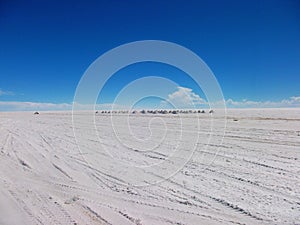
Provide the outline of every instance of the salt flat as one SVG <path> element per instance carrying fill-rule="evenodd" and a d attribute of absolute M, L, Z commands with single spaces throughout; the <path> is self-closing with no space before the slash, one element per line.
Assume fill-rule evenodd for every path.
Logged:
<path fill-rule="evenodd" d="M 222 130 L 222 120 L 217 111 L 213 114 L 159 115 L 138 114 L 134 115 L 116 114 L 112 116 L 104 113 L 95 115 L 94 124 L 85 123 L 86 114 L 78 112 L 77 116 L 82 118 L 82 123 L 76 123 L 73 131 L 72 112 L 41 112 L 39 116 L 29 112 L 0 112 L 0 224 L 231 224 L 300 224 L 300 109 L 267 109 L 228 110 L 226 132 Z M 180 154 L 175 155 L 178 148 Z"/>

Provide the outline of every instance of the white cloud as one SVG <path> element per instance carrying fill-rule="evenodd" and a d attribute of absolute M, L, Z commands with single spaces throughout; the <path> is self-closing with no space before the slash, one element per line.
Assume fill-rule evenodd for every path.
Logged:
<path fill-rule="evenodd" d="M 48 103 L 30 102 L 26 102 L 6 101 L 1 101 L 0 104 L 0 111 L 24 111 L 47 110 L 70 110 L 72 107 L 72 105 L 67 103 L 62 103 L 58 104 L 52 103 Z"/>
<path fill-rule="evenodd" d="M 72 103 L 50 103 L 28 102 L 4 101 L 0 101 L 0 111 L 35 111 L 68 110 L 72 110 Z M 300 96 L 292 96 L 292 97 L 278 101 L 253 101 L 244 99 L 241 101 L 235 101 L 231 99 L 226 100 L 226 104 L 228 108 L 273 108 L 296 107 L 300 107 Z M 175 107 L 180 108 L 192 108 L 197 107 L 200 105 L 207 105 L 207 102 L 198 95 L 194 93 L 191 89 L 182 87 L 178 87 L 178 90 L 173 93 L 168 95 L 168 101 L 174 104 Z M 130 107 L 126 106 L 107 103 L 105 104 L 96 104 L 95 107 L 96 110 L 126 110 Z M 83 105 L 77 104 L 77 109 L 79 110 L 94 109 L 94 105 Z M 166 108 L 167 106 L 166 101 L 161 101 L 161 108 Z"/>
<path fill-rule="evenodd" d="M 0 111 L 47 111 L 72 110 L 72 106 L 74 106 L 70 103 L 52 103 L 30 102 L 26 102 L 6 101 L 0 101 Z M 124 110 L 129 108 L 125 106 L 110 104 L 108 103 L 106 104 L 87 105 L 81 104 L 76 104 L 76 110 L 88 110 L 92 109 L 99 110 Z"/>
<path fill-rule="evenodd" d="M 194 93 L 192 89 L 184 87 L 177 87 L 176 91 L 168 95 L 167 101 L 161 101 L 161 108 L 165 108 L 169 106 L 168 102 L 172 103 L 175 107 L 180 108 L 190 108 L 207 106 L 209 102 L 207 102 L 198 95 Z M 300 107 L 300 96 L 293 96 L 289 98 L 276 101 L 255 101 L 244 99 L 241 101 L 236 101 L 232 99 L 229 99 L 225 101 L 227 107 L 230 108 L 273 108 L 296 107 Z M 219 105 L 213 103 L 210 105 Z"/>
<path fill-rule="evenodd" d="M 279 101 L 254 101 L 243 99 L 245 100 L 239 101 L 235 101 L 231 99 L 228 99 L 226 102 L 227 107 L 234 108 L 271 108 L 290 107 L 300 107 L 300 97 L 293 96 L 288 99 L 284 99 Z"/>
<path fill-rule="evenodd" d="M 201 105 L 205 105 L 208 103 L 198 95 L 195 93 L 194 93 L 192 89 L 184 87 L 177 87 L 177 90 L 174 92 L 168 95 L 168 97 L 166 101 L 163 101 L 163 103 L 168 102 L 172 104 L 177 108 L 190 108 L 197 107 Z"/>
<path fill-rule="evenodd" d="M 1 89 L 0 90 L 0 96 L 9 95 L 13 95 L 15 94 L 11 91 L 5 91 Z"/>

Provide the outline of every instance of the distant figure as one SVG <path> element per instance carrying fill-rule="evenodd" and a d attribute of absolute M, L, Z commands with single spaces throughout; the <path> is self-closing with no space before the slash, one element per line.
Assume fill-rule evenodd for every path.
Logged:
<path fill-rule="evenodd" d="M 97 111 L 94 113 L 98 114 L 98 111 Z"/>
<path fill-rule="evenodd" d="M 34 111 L 34 115 L 38 115 L 40 113 L 36 111 L 35 113 Z"/>
<path fill-rule="evenodd" d="M 209 113 L 214 113 L 214 111 L 212 110 L 210 110 Z"/>

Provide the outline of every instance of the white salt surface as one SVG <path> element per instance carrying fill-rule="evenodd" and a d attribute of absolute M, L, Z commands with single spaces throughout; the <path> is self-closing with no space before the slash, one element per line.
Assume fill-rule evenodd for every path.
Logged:
<path fill-rule="evenodd" d="M 207 114 L 173 115 L 124 115 L 118 114 L 114 115 L 114 129 L 112 129 L 110 115 L 95 114 L 95 126 L 83 122 L 75 127 L 83 132 L 77 141 L 74 137 L 71 112 L 41 112 L 39 116 L 29 112 L 0 113 L 0 224 L 118 224 L 197 224 L 300 224 L 300 109 L 245 109 L 243 110 L 228 110 L 227 126 L 224 139 L 218 111 L 212 115 L 216 127 L 211 130 L 211 116 Z M 191 158 L 186 162 L 193 148 L 192 142 L 199 117 L 199 138 Z M 167 180 L 163 180 L 170 172 L 178 170 L 177 166 L 184 164 L 184 167 Z M 182 151 L 179 156 L 174 153 L 179 145 Z M 133 186 L 136 182 L 145 186 L 139 187 Z M 93 135 L 96 127 L 99 135 Z M 155 185 L 144 185 L 158 181 Z M 152 171 L 153 165 L 160 165 Z M 87 114 L 82 113 L 82 119 Z"/>

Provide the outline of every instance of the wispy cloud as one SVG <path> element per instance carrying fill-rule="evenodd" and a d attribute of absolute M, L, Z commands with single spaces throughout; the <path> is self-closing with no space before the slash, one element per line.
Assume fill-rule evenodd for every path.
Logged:
<path fill-rule="evenodd" d="M 49 111 L 72 110 L 73 104 L 71 103 L 52 103 L 32 102 L 28 102 L 6 101 L 0 101 L 0 111 Z M 128 109 L 128 107 L 114 104 L 108 104 L 110 103 L 104 104 L 88 105 L 80 104 L 76 103 L 76 110 L 89 110 L 93 109 L 98 110 L 123 110 Z"/>
<path fill-rule="evenodd" d="M 70 110 L 72 107 L 72 105 L 67 103 L 62 103 L 58 104 L 52 103 L 48 103 L 30 102 L 26 102 L 6 101 L 1 101 L 0 104 L 0 111 L 21 111 L 48 110 Z"/>
<path fill-rule="evenodd" d="M 300 107 L 300 96 L 293 96 L 288 99 L 283 99 L 279 101 L 253 101 L 249 100 L 235 101 L 231 99 L 228 99 L 226 102 L 227 107 L 234 108 L 271 108 L 290 107 Z"/>
<path fill-rule="evenodd" d="M 209 106 L 208 102 L 195 93 L 194 93 L 192 89 L 183 87 L 178 87 L 176 91 L 172 93 L 167 96 L 167 100 L 161 102 L 160 108 L 170 108 L 170 103 L 177 108 L 184 108 L 205 107 Z M 0 111 L 41 111 L 68 110 L 72 110 L 73 104 L 71 103 L 56 103 L 34 102 L 3 101 L 0 101 Z M 278 101 L 254 101 L 245 99 L 241 101 L 236 101 L 232 99 L 229 99 L 225 101 L 227 108 L 269 108 L 300 107 L 300 96 L 292 96 L 292 97 Z M 126 110 L 130 109 L 130 106 L 120 105 L 108 103 L 105 104 L 87 105 L 75 103 L 76 107 L 76 110 L 88 110 L 92 109 L 101 110 Z M 0 90 L 0 95 L 12 95 L 13 93 Z"/>
<path fill-rule="evenodd" d="M 5 91 L 1 89 L 0 90 L 0 96 L 9 95 L 14 95 L 14 92 L 10 91 Z"/>

